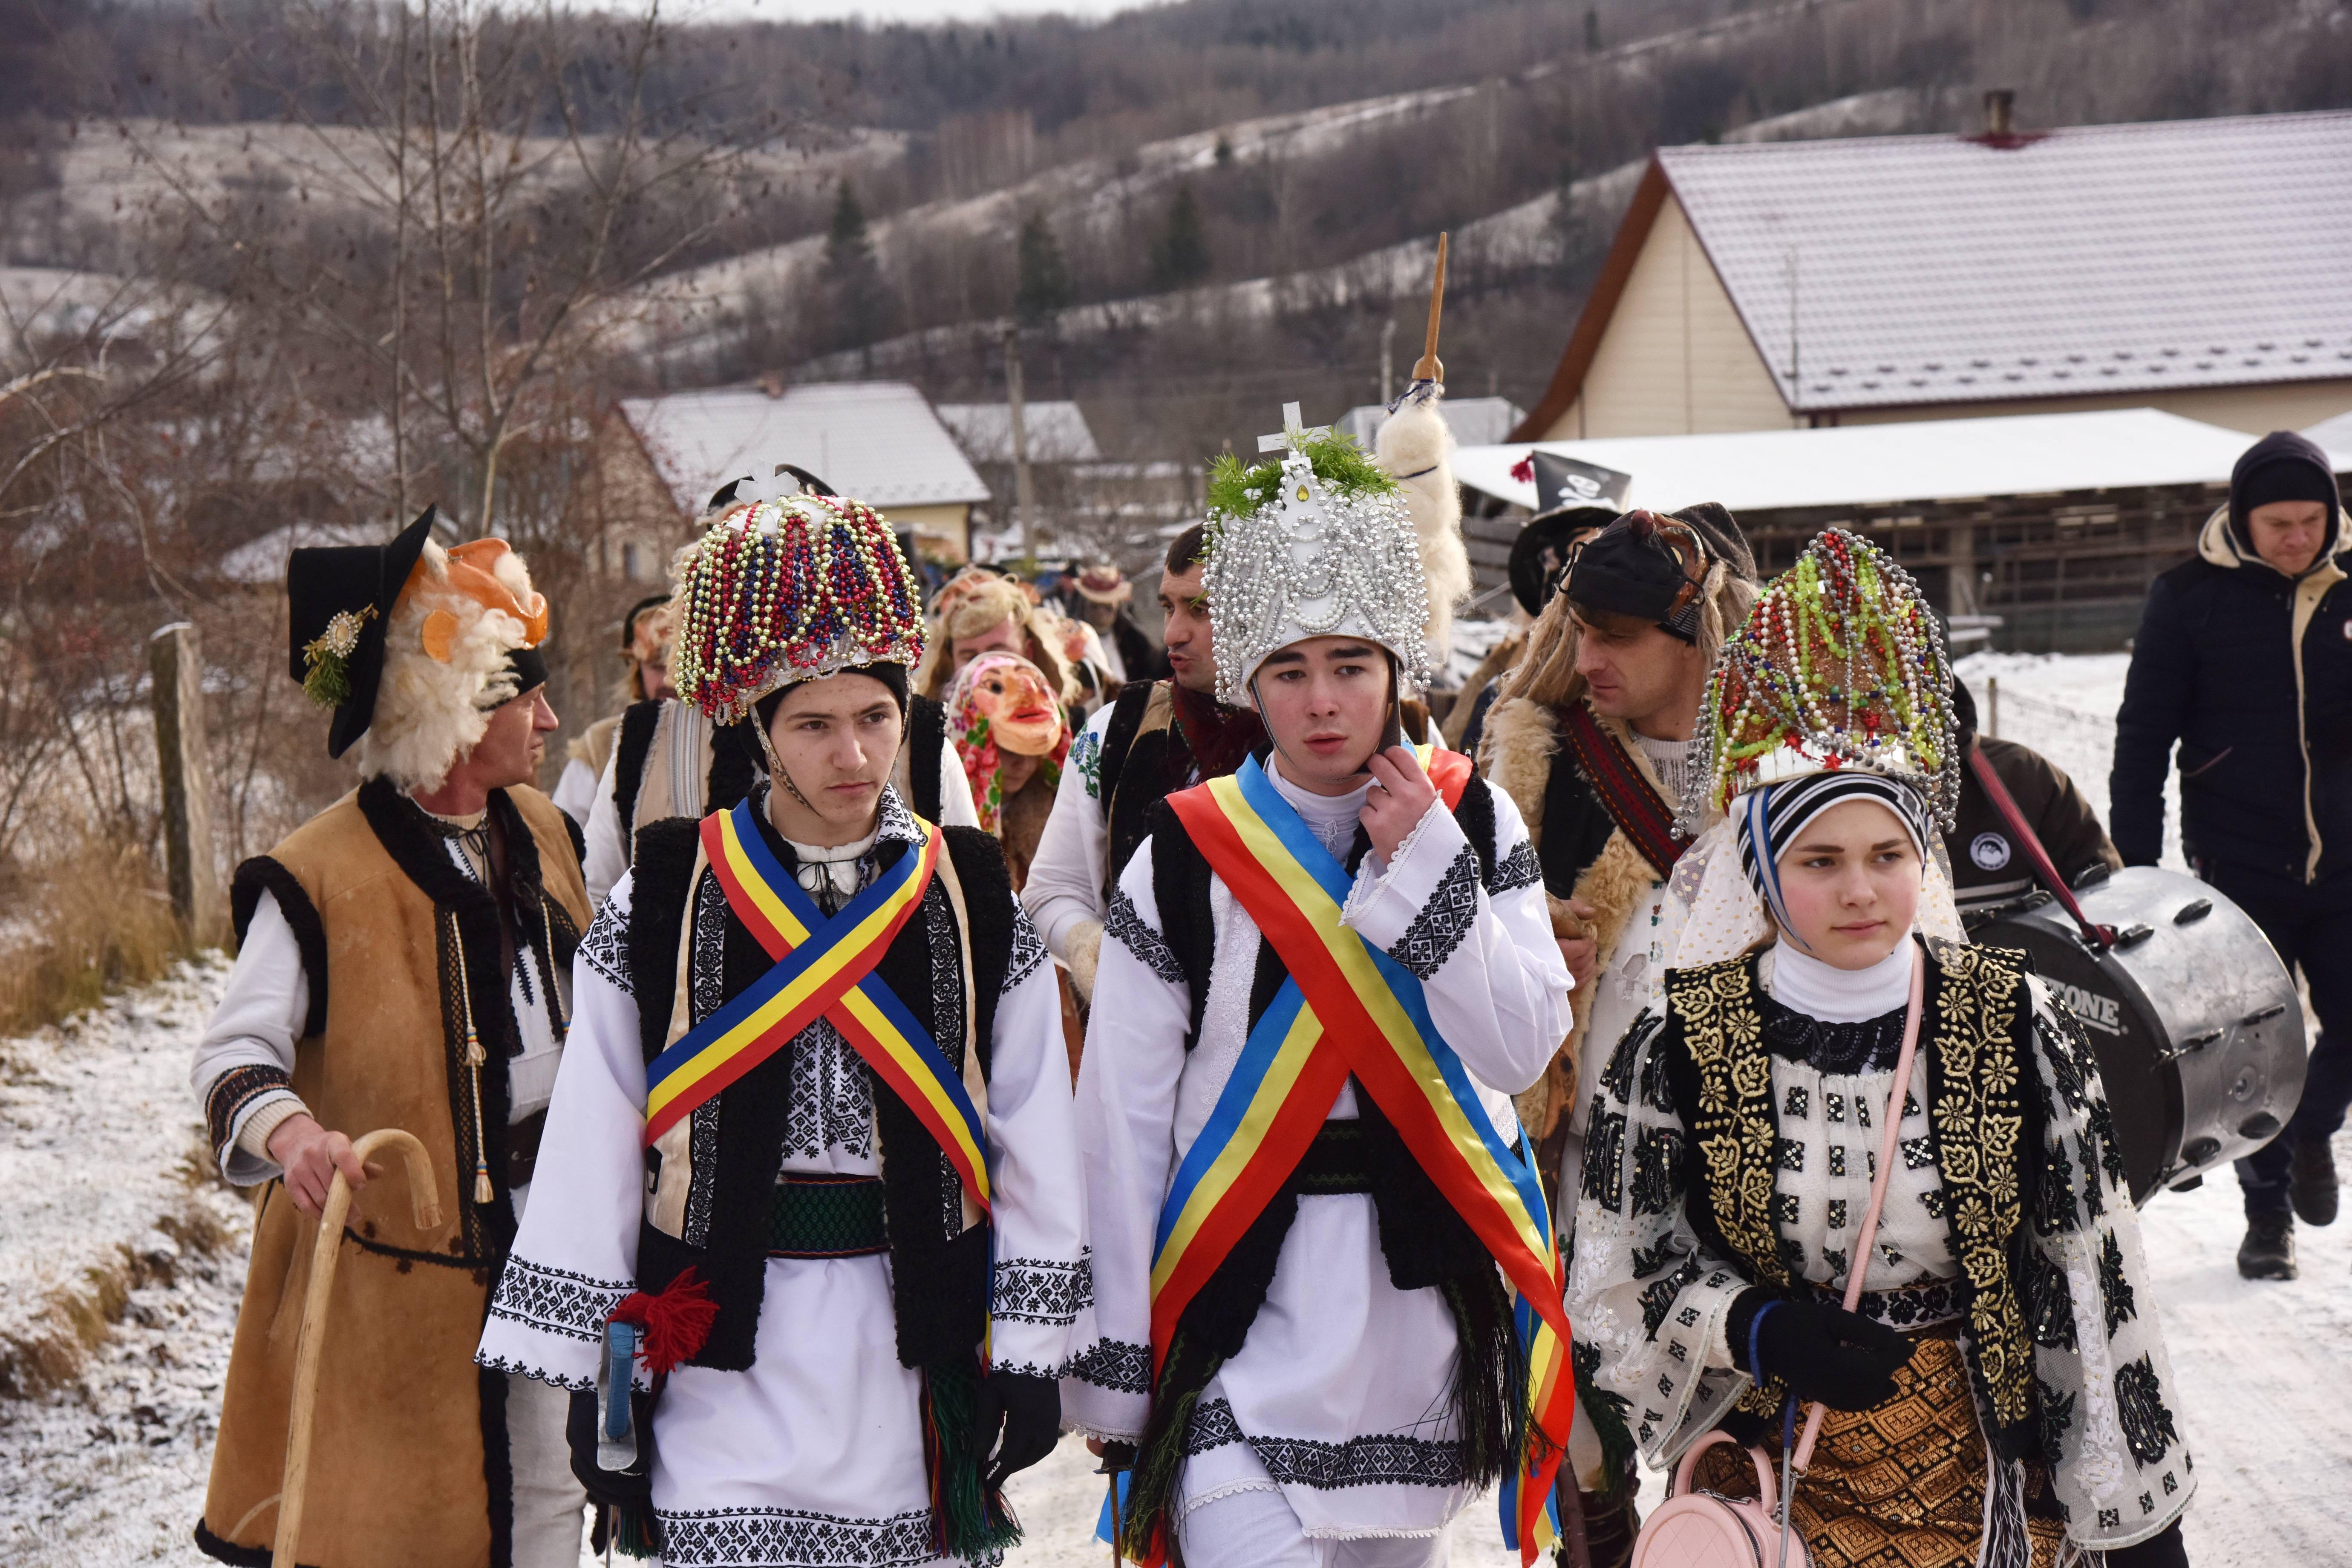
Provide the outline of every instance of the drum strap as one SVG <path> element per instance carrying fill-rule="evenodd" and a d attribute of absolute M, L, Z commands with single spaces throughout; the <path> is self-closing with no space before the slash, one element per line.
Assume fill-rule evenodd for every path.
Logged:
<path fill-rule="evenodd" d="M 2114 928 L 2091 922 L 2066 882 L 2059 873 L 2037 837 L 1982 751 L 1971 743 L 1968 759 L 1970 769 L 2011 831 L 2025 848 L 2040 877 L 2076 923 L 2085 943 L 2105 952 L 2112 948 L 2117 939 Z"/>

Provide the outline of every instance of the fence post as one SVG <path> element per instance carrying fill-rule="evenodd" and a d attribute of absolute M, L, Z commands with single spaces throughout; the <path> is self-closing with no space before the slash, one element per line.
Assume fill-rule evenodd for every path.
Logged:
<path fill-rule="evenodd" d="M 152 700 L 170 895 L 174 912 L 191 941 L 201 946 L 220 942 L 226 935 L 226 911 L 215 862 L 212 809 L 214 798 L 205 733 L 202 669 L 197 630 L 191 623 L 167 624 L 152 635 L 149 645 Z"/>

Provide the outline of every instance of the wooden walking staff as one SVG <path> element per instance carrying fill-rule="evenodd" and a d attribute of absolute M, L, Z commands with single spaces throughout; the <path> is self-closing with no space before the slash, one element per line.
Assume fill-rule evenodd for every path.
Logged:
<path fill-rule="evenodd" d="M 1438 239 L 1434 274 L 1432 287 L 1423 354 L 1415 363 L 1412 375 L 1416 381 L 1444 382 L 1444 364 L 1437 355 L 1447 258 L 1448 235 L 1442 232 Z"/>
<path fill-rule="evenodd" d="M 295 1568 L 304 1505 L 325 1317 L 352 1193 L 341 1170 L 336 1171 L 319 1223 L 299 1336 L 288 1446 L 271 1568 Z M 408 1173 L 415 1224 L 421 1230 L 436 1230 L 442 1221 L 436 1185 L 428 1155 L 418 1139 L 404 1130 L 391 1128 L 373 1131 L 354 1141 L 353 1152 L 362 1165 L 376 1150 L 390 1147 L 401 1152 Z"/>

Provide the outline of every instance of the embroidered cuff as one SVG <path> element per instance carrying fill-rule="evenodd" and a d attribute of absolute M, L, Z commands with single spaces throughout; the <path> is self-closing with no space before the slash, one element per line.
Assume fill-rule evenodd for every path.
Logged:
<path fill-rule="evenodd" d="M 1387 867 L 1376 876 L 1361 870 L 1342 913 L 1341 921 L 1425 982 L 1451 957 L 1475 923 L 1479 907 L 1480 874 L 1476 855 L 1453 815 L 1434 801 Z"/>
<path fill-rule="evenodd" d="M 205 1097 L 207 1138 L 226 1179 L 236 1186 L 257 1185 L 278 1174 L 278 1167 L 267 1153 L 267 1137 L 289 1116 L 307 1109 L 291 1089 L 289 1075 L 272 1063 L 249 1063 L 230 1068 L 215 1079 Z"/>
<path fill-rule="evenodd" d="M 476 1362 L 481 1366 L 516 1373 L 570 1390 L 593 1388 L 604 1327 L 612 1311 L 635 1287 L 631 1281 L 603 1279 L 541 1265 L 519 1255 L 509 1258 L 491 1300 Z M 632 1379 L 637 1387 L 650 1386 L 641 1365 Z"/>
<path fill-rule="evenodd" d="M 1065 1426 L 1099 1440 L 1131 1443 L 1139 1441 L 1150 1414 L 1150 1353 L 1147 1345 L 1103 1339 L 1074 1358 L 1062 1385 Z"/>

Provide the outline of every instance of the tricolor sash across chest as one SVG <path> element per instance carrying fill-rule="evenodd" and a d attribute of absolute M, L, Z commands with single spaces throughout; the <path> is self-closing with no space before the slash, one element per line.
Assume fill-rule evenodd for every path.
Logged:
<path fill-rule="evenodd" d="M 978 1209 L 988 1210 L 989 1189 L 983 1126 L 965 1085 L 925 1027 L 874 970 L 920 903 L 942 854 L 939 827 L 924 822 L 925 837 L 828 919 L 766 847 L 748 799 L 700 823 L 702 850 L 732 910 L 775 961 L 773 967 L 664 1050 L 647 1068 L 646 1145 L 786 1045 L 818 1017 L 827 1018 L 935 1138 Z"/>
<path fill-rule="evenodd" d="M 1433 1022 L 1420 980 L 1339 920 L 1352 880 L 1252 760 L 1235 773 L 1170 796 L 1171 805 L 1202 854 L 1271 943 L 1290 974 L 1249 1036 L 1229 1081 L 1176 1173 L 1160 1215 L 1151 1282 L 1154 1367 L 1163 1364 L 1181 1314 L 1298 1163 L 1350 1075 L 1388 1117 L 1418 1163 L 1494 1257 L 1517 1292 L 1515 1310 L 1528 1372 L 1532 1419 L 1521 1471 L 1506 1487 L 1504 1529 L 1527 1562 L 1558 1527 L 1550 1512 L 1551 1482 L 1569 1434 L 1573 1398 L 1559 1266 L 1540 1188 L 1522 1136 L 1507 1141 L 1492 1125 L 1464 1065 Z M 1423 748 L 1423 762 L 1451 810 L 1471 773 L 1466 756 Z"/>

